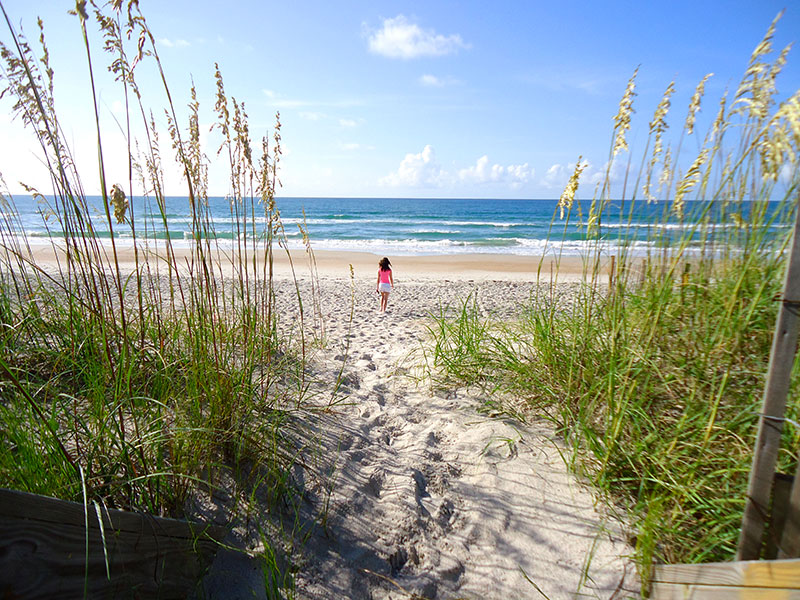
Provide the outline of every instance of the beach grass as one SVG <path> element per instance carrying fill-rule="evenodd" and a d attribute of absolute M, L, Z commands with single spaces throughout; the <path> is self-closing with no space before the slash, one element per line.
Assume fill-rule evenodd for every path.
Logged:
<path fill-rule="evenodd" d="M 77 2 L 75 13 L 88 57 L 100 62 L 86 30 L 94 24 L 103 36 L 103 49 L 124 101 L 129 181 L 110 184 L 104 175 L 104 132 L 99 116 L 94 121 L 103 204 L 100 216 L 88 200 L 55 108 L 54 87 L 42 22 L 38 45 L 17 32 L 5 12 L 9 41 L 0 45 L 5 75 L 3 92 L 38 143 L 50 174 L 50 189 L 28 189 L 40 206 L 56 266 L 37 264 L 9 193 L 0 195 L 0 431 L 0 486 L 39 494 L 174 517 L 195 516 L 196 501 L 233 481 L 236 488 L 225 492 L 244 503 L 256 483 L 273 505 L 288 497 L 293 453 L 284 433 L 292 412 L 302 408 L 308 389 L 306 362 L 310 343 L 302 323 L 302 299 L 295 279 L 300 326 L 282 320 L 277 308 L 273 268 L 274 253 L 286 251 L 286 236 L 275 199 L 281 151 L 279 116 L 271 136 L 254 149 L 243 104 L 228 96 L 218 69 L 215 126 L 221 133 L 220 156 L 230 168 L 230 219 L 238 241 L 230 252 L 218 248 L 208 207 L 207 164 L 200 142 L 201 109 L 192 88 L 186 127 L 180 123 L 150 29 L 134 2 L 126 10 Z M 192 251 L 179 257 L 171 243 L 163 185 L 167 146 L 182 169 L 191 220 Z M 165 125 L 159 125 L 145 102 L 160 91 L 139 89 L 136 74 L 146 67 L 161 75 Z M 133 249 L 133 267 L 120 266 L 119 233 Z M 264 559 L 265 581 L 285 581 L 285 574 L 266 572 L 276 565 L 270 548 Z M 148 218 L 134 218 L 132 196 L 143 197 Z M 113 235 L 102 241 L 93 224 L 99 218 Z M 163 228 L 167 235 L 157 241 L 146 231 Z M 87 61 L 92 84 L 98 67 Z M 167 145 L 159 139 L 167 131 Z"/>
<path fill-rule="evenodd" d="M 580 218 L 593 250 L 584 255 L 584 277 L 571 301 L 565 303 L 553 294 L 558 274 L 546 280 L 542 270 L 529 302 L 514 321 L 498 322 L 482 311 L 475 297 L 433 316 L 429 322 L 430 348 L 426 353 L 429 372 L 437 385 L 480 385 L 495 393 L 493 398 L 512 398 L 514 412 L 523 401 L 528 413 L 552 420 L 572 450 L 570 465 L 593 481 L 603 495 L 630 515 L 631 537 L 645 590 L 651 564 L 729 560 L 735 556 L 771 344 L 800 188 L 796 157 L 800 143 L 800 92 L 777 104 L 775 78 L 786 61 L 786 50 L 774 54 L 771 43 L 775 22 L 757 48 L 734 96 L 721 98 L 716 118 L 694 154 L 680 154 L 692 137 L 707 77 L 698 85 L 676 146 L 667 143 L 663 136 L 674 86 L 670 84 L 650 123 L 650 133 L 639 171 L 628 173 L 620 196 L 611 173 L 614 160 L 625 160 L 636 76 L 632 76 L 617 114 L 605 178 L 597 187 L 588 213 L 576 214 L 575 197 L 583 167 L 580 159 L 562 197 L 552 230 L 558 231 L 561 220 Z M 609 203 L 623 204 L 631 215 L 642 202 L 660 202 L 664 208 L 661 221 L 650 228 L 647 253 L 635 253 L 627 246 L 608 252 L 601 223 Z M 793 474 L 800 451 L 799 413 L 800 361 L 796 361 L 778 469 Z M 637 234 L 623 215 L 620 226 L 633 241 Z M 677 225 L 682 233 L 670 239 L 663 232 Z M 550 242 L 558 257 L 559 239 Z"/>
<path fill-rule="evenodd" d="M 230 216 L 236 244 L 225 253 L 217 244 L 208 207 L 207 164 L 200 141 L 201 108 L 192 89 L 185 127 L 178 118 L 153 36 L 134 3 L 128 13 L 77 2 L 76 11 L 88 57 L 95 55 L 85 28 L 93 22 L 99 27 L 125 106 L 130 181 L 106 182 L 101 121 L 95 118 L 104 222 L 113 235 L 102 242 L 93 227 L 94 216 L 55 110 L 52 73 L 43 33 L 36 51 L 6 18 L 11 40 L 0 47 L 6 73 L 5 92 L 40 145 L 52 188 L 30 190 L 56 234 L 51 239 L 58 267 L 51 269 L 35 263 L 9 194 L 0 195 L 0 418 L 0 486 L 170 516 L 183 516 L 193 497 L 215 489 L 228 477 L 242 484 L 241 498 L 252 497 L 255 480 L 273 505 L 288 496 L 293 453 L 286 439 L 286 425 L 309 393 L 307 353 L 325 337 L 313 274 L 310 300 L 295 286 L 298 323 L 290 328 L 278 311 L 273 268 L 274 254 L 286 251 L 286 237 L 275 198 L 281 153 L 280 120 L 258 151 L 253 147 L 244 106 L 228 96 L 218 69 L 215 126 L 223 140 L 219 153 L 231 169 Z M 797 204 L 798 95 L 776 106 L 774 80 L 785 60 L 785 52 L 770 62 L 772 35 L 767 33 L 732 100 L 723 97 L 716 120 L 693 156 L 681 152 L 682 140 L 692 137 L 706 79 L 699 84 L 676 148 L 664 143 L 672 86 L 656 110 L 632 198 L 617 195 L 611 166 L 626 153 L 636 76 L 631 79 L 617 114 L 606 173 L 586 215 L 574 214 L 583 164 L 580 160 L 560 202 L 564 220 L 580 218 L 596 250 L 584 257 L 584 280 L 570 301 L 556 301 L 557 278 L 539 281 L 516 321 L 498 322 L 482 311 L 478 295 L 467 298 L 430 319 L 429 373 L 440 383 L 479 385 L 498 393 L 490 401 L 510 396 L 524 400 L 527 410 L 550 418 L 573 450 L 569 461 L 633 518 L 633 541 L 644 582 L 652 560 L 671 562 L 720 560 L 732 557 L 740 520 L 790 227 Z M 601 225 L 607 205 L 627 201 L 631 216 L 637 202 L 661 201 L 665 219 L 679 217 L 685 235 L 669 240 L 654 231 L 648 255 L 639 257 L 624 247 L 617 251 L 610 279 Z M 183 169 L 193 242 L 189 256 L 178 258 L 169 235 L 162 163 L 167 146 Z M 159 74 L 166 103 L 166 128 L 156 124 L 134 73 L 147 64 Z M 276 596 L 293 586 L 263 535 L 265 588 Z M 780 468 L 792 472 L 800 449 L 800 430 L 786 426 Z M 133 269 L 121 266 L 115 232 L 125 232 L 134 251 Z M 133 196 L 143 196 L 149 218 L 134 220 Z M 320 339 L 308 339 L 305 315 L 319 322 Z M 306 232 L 301 229 L 312 269 L 316 268 Z M 156 242 L 147 232 L 165 229 L 165 238 Z M 330 400 L 334 402 L 343 373 L 340 369 Z M 786 416 L 800 421 L 796 401 Z M 518 415 L 518 402 L 505 411 Z M 799 388 L 796 364 L 793 396 Z M 134 129 L 144 137 L 135 145 Z"/>

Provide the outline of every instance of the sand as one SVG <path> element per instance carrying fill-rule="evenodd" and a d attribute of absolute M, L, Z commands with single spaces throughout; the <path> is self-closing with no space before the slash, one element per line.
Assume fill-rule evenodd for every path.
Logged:
<path fill-rule="evenodd" d="M 579 281 L 582 277 L 584 262 L 580 257 L 570 255 L 561 257 L 551 253 L 543 258 L 534 256 L 487 254 L 471 254 L 391 257 L 397 271 L 397 276 L 404 277 L 406 281 L 451 280 L 468 280 L 541 281 L 548 282 L 555 277 L 562 282 Z M 351 264 L 357 278 L 371 278 L 380 257 L 371 253 L 335 251 L 315 251 L 316 269 L 320 275 L 337 279 L 349 279 Z M 291 275 L 291 266 L 293 265 L 299 278 L 308 276 L 308 258 L 305 251 L 291 251 L 291 264 L 285 251 L 276 249 L 274 257 L 276 275 L 287 277 Z M 39 265 L 54 266 L 56 259 L 53 249 L 48 244 L 32 247 L 33 260 Z M 134 263 L 134 253 L 130 246 L 122 244 L 118 248 L 118 259 L 123 270 L 130 270 Z M 189 256 L 189 250 L 178 247 L 175 251 L 178 264 L 183 264 Z M 220 258 L 223 265 L 230 261 L 225 253 Z M 607 268 L 605 262 L 602 267 Z"/>
<path fill-rule="evenodd" d="M 427 316 L 473 293 L 485 314 L 510 319 L 535 287 L 539 259 L 490 255 L 415 257 L 393 257 L 395 285 L 387 313 L 379 313 L 375 285 L 378 257 L 367 253 L 317 252 L 323 329 L 315 329 L 325 343 L 315 346 L 309 370 L 311 405 L 295 413 L 287 430 L 298 448 L 292 476 L 297 502 L 272 511 L 256 489 L 247 508 L 222 490 L 208 498 L 196 497 L 190 512 L 234 525 L 225 542 L 237 550 L 220 549 L 197 597 L 238 599 L 276 597 L 267 593 L 263 564 L 263 534 L 278 551 L 277 565 L 293 574 L 295 599 L 512 598 L 639 597 L 638 583 L 624 524 L 565 463 L 570 454 L 549 423 L 530 414 L 525 422 L 480 411 L 487 394 L 479 389 L 438 389 L 422 376 Z M 297 324 L 289 261 L 279 255 L 276 268 L 283 326 Z M 581 275 L 580 259 L 563 260 L 552 298 L 569 303 Z M 305 254 L 294 253 L 295 271 L 305 298 L 309 298 L 311 282 Z M 37 249 L 36 262 L 52 269 L 54 258 L 49 250 Z M 546 258 L 540 272 L 542 286 L 549 286 L 553 272 Z M 122 270 L 131 269 L 132 252 L 125 250 L 120 254 Z M 332 396 L 332 384 L 341 375 L 342 386 Z M 314 319 L 305 319 L 311 333 Z"/>
<path fill-rule="evenodd" d="M 549 423 L 532 416 L 524 422 L 477 412 L 487 396 L 478 389 L 437 389 L 420 376 L 427 314 L 475 293 L 484 310 L 508 319 L 533 289 L 522 264 L 490 260 L 484 269 L 477 257 L 394 258 L 395 287 L 386 313 L 379 313 L 374 278 L 378 256 L 324 255 L 318 257 L 326 343 L 313 359 L 313 372 L 320 382 L 335 381 L 341 370 L 343 383 L 330 410 L 331 392 L 323 386 L 316 401 L 322 409 L 302 416 L 306 448 L 295 467 L 294 481 L 303 490 L 302 509 L 284 515 L 283 530 L 300 528 L 309 536 L 294 554 L 296 597 L 312 599 L 345 598 L 512 598 L 639 597 L 637 581 L 623 524 L 598 499 L 594 491 L 564 466 L 568 452 Z M 253 560 L 241 554 L 221 552 L 205 581 L 205 591 L 210 598 L 265 598 L 263 573 Z M 261 515 L 252 515 L 231 533 L 230 543 L 248 546 L 256 553 L 262 549 L 254 522 L 265 523 Z M 567 302 L 577 283 L 559 283 L 555 296 Z M 283 280 L 280 300 L 289 305 L 292 283 Z M 283 547 L 296 543 L 298 536 L 284 536 Z M 354 264 L 355 278 L 351 283 L 349 269 L 340 263 Z M 350 321 L 351 297 L 355 308 Z"/>

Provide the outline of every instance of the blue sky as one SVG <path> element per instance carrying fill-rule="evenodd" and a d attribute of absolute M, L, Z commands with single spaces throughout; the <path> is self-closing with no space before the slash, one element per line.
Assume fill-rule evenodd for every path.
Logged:
<path fill-rule="evenodd" d="M 176 105 L 188 103 L 191 81 L 197 86 L 206 131 L 213 118 L 215 61 L 220 64 L 228 94 L 245 102 L 254 139 L 269 132 L 278 109 L 284 128 L 283 196 L 481 197 L 558 198 L 579 154 L 590 163 L 579 196 L 592 196 L 586 183 L 607 161 L 615 112 L 629 77 L 638 65 L 636 115 L 629 141 L 634 157 L 643 152 L 649 119 L 669 82 L 675 80 L 671 117 L 672 130 L 680 130 L 688 103 L 698 81 L 712 71 L 701 115 L 710 120 L 723 91 L 736 87 L 752 51 L 777 13 L 787 8 L 774 40 L 777 50 L 796 40 L 800 31 L 800 3 L 784 1 L 575 2 L 333 2 L 327 1 L 222 3 L 142 0 L 141 7 L 156 37 Z M 78 21 L 65 13 L 73 2 L 7 0 L 3 3 L 14 24 L 35 40 L 37 14 L 43 18 L 56 73 L 56 97 L 64 129 L 76 155 L 88 194 L 99 192 L 90 92 Z M 19 180 L 48 188 L 29 136 L 5 115 L 0 118 L 0 135 L 8 142 L 0 150 L 0 169 L 11 191 L 20 191 Z M 98 73 L 98 88 L 111 181 L 125 181 L 124 140 L 115 122 L 121 116 L 121 94 L 112 81 Z M 228 192 L 227 178 L 216 155 L 214 133 L 203 138 L 210 161 L 210 192 L 219 196 Z M 140 83 L 161 125 L 164 101 L 151 64 L 140 69 Z M 783 97 L 800 88 L 800 46 L 790 53 L 788 65 L 777 82 Z M 167 165 L 167 192 L 184 194 L 177 168 Z M 99 70 L 101 38 L 93 28 L 90 32 Z"/>

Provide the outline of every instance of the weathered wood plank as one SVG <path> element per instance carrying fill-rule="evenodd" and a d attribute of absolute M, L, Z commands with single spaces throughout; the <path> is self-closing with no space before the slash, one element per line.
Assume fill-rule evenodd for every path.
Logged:
<path fill-rule="evenodd" d="M 800 557 L 800 462 L 798 462 L 796 473 L 794 479 L 784 524 L 782 536 L 778 558 L 793 558 Z"/>
<path fill-rule="evenodd" d="M 663 565 L 656 565 L 652 579 L 654 583 L 685 584 L 707 586 L 729 586 L 786 589 L 800 589 L 800 558 L 789 560 L 763 561 L 753 561 L 721 563 Z"/>
<path fill-rule="evenodd" d="M 737 560 L 754 560 L 760 557 L 763 536 L 773 476 L 780 444 L 783 420 L 798 338 L 798 312 L 796 303 L 800 303 L 800 208 L 796 208 L 796 219 L 783 290 L 783 296 L 777 319 L 771 351 L 757 438 L 754 451 L 754 456 L 749 478 L 745 509 L 743 516 L 737 551 Z"/>
<path fill-rule="evenodd" d="M 54 521 L 66 524 L 84 527 L 84 508 L 82 504 L 19 491 L 0 488 L 0 515 L 22 518 L 37 518 L 44 521 Z M 164 518 L 148 515 L 147 518 L 160 535 L 183 537 L 191 534 L 187 532 L 187 528 L 194 525 L 190 522 Z M 135 532 L 140 530 L 143 514 L 112 509 L 108 513 L 115 529 Z M 202 523 L 200 527 L 208 527 Z"/>
<path fill-rule="evenodd" d="M 84 582 L 87 582 L 87 598 L 185 598 L 194 587 L 213 556 L 225 532 L 223 528 L 112 510 L 103 514 L 105 536 L 102 536 L 94 506 L 89 506 L 88 561 L 86 555 L 86 531 L 83 505 L 0 488 L 0 598 L 84 598 Z"/>
<path fill-rule="evenodd" d="M 779 556 L 779 549 L 789 510 L 793 477 L 784 473 L 775 473 L 772 496 L 772 503 L 764 550 L 761 557 L 766 560 L 773 560 L 779 558 L 795 558 L 791 556 Z"/>
<path fill-rule="evenodd" d="M 726 586 L 699 586 L 675 584 L 663 584 L 653 585 L 650 596 L 651 600 L 800 600 L 800 590 L 790 590 L 774 588 L 761 588 Z"/>

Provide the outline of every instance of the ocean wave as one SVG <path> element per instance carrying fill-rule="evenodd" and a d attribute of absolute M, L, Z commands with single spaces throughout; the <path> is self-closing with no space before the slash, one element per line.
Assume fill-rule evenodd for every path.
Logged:
<path fill-rule="evenodd" d="M 380 239 L 311 239 L 313 250 L 327 250 L 361 252 L 399 256 L 460 254 L 505 254 L 537 257 L 554 255 L 573 256 L 583 256 L 596 252 L 606 255 L 615 254 L 624 249 L 628 256 L 644 256 L 658 246 L 654 242 L 642 240 L 622 243 L 612 240 L 550 240 L 542 238 L 496 238 L 493 244 L 486 240 L 465 241 L 448 239 L 434 240 L 404 239 L 400 240 Z M 22 248 L 27 244 L 33 247 L 56 245 L 63 246 L 63 237 L 44 237 L 18 236 L 17 240 Z M 163 248 L 166 242 L 164 238 L 139 239 L 137 243 L 140 247 Z M 190 248 L 196 243 L 190 234 L 185 237 L 171 240 L 172 246 L 177 249 Z M 224 251 L 233 248 L 238 240 L 218 238 L 212 244 Z M 292 250 L 304 250 L 305 246 L 298 236 L 286 240 L 285 246 Z M 133 237 L 119 237 L 116 248 L 133 247 Z M 683 253 L 693 255 L 704 251 L 702 245 L 688 247 Z M 106 237 L 98 239 L 102 245 L 109 247 L 112 240 Z M 257 240 L 257 248 L 263 248 L 264 240 Z M 275 248 L 284 246 L 276 243 Z"/>
<path fill-rule="evenodd" d="M 438 240 L 426 240 L 410 239 L 396 240 L 382 239 L 360 240 L 324 239 L 312 240 L 312 248 L 319 250 L 362 251 L 400 255 L 451 254 L 465 254 L 474 253 L 528 255 L 535 256 L 552 252 L 561 252 L 567 255 L 583 254 L 590 250 L 615 251 L 623 246 L 612 241 L 580 240 L 572 240 L 556 241 L 544 239 L 512 238 L 495 238 L 494 241 L 488 240 L 469 241 L 448 239 Z M 642 241 L 625 244 L 626 249 L 632 253 L 643 252 L 653 247 L 653 242 Z"/>
<path fill-rule="evenodd" d="M 673 231 L 689 231 L 693 230 L 702 231 L 703 229 L 722 230 L 734 229 L 738 227 L 735 223 L 713 223 L 706 225 L 688 222 L 686 223 L 601 223 L 599 228 L 607 230 L 618 230 L 625 231 L 631 229 L 635 229 Z M 587 223 L 581 223 L 580 227 L 586 227 Z"/>
<path fill-rule="evenodd" d="M 505 222 L 479 221 L 442 221 L 442 225 L 455 226 L 479 226 L 503 228 L 508 228 L 528 225 L 527 223 Z"/>

